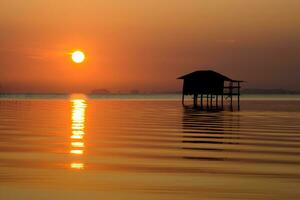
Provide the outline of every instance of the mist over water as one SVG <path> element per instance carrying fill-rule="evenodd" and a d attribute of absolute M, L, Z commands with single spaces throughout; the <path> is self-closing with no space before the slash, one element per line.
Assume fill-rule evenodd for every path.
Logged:
<path fill-rule="evenodd" d="M 300 199 L 300 100 L 291 99 L 243 99 L 240 112 L 203 112 L 181 106 L 181 102 L 176 99 L 164 99 L 156 98 L 139 100 L 133 99 L 128 100 L 89 98 L 82 96 L 72 96 L 72 98 L 9 98 L 0 99 L 0 199 L 27 199 L 97 199 L 101 197 L 107 199 L 200 199 Z"/>

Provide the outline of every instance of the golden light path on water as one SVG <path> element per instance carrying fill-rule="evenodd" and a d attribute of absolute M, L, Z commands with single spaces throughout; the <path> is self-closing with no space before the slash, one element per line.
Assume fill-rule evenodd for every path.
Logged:
<path fill-rule="evenodd" d="M 72 131 L 71 140 L 71 147 L 70 154 L 76 156 L 76 161 L 72 162 L 70 166 L 73 169 L 84 169 L 84 163 L 80 160 L 81 157 L 84 153 L 84 145 L 85 125 L 85 116 L 86 106 L 87 108 L 86 100 L 82 98 L 73 98 L 71 99 L 72 107 L 72 122 L 71 127 Z"/>

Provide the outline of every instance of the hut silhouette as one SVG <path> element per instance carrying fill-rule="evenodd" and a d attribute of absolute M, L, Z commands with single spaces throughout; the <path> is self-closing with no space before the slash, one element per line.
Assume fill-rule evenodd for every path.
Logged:
<path fill-rule="evenodd" d="M 216 109 L 222 109 L 223 111 L 224 105 L 224 100 L 230 98 L 230 106 L 233 111 L 233 96 L 237 96 L 238 110 L 240 109 L 240 83 L 244 81 L 234 80 L 214 71 L 210 70 L 201 70 L 199 71 L 195 71 L 177 78 L 179 79 L 183 79 L 182 103 L 184 106 L 184 95 L 193 95 L 193 103 L 194 107 L 198 107 L 198 97 L 200 100 L 200 108 L 204 110 L 204 103 L 203 101 L 206 95 L 206 108 L 211 110 Z M 213 103 L 213 99 L 215 99 L 215 106 Z M 220 106 L 219 101 L 221 101 L 221 105 Z"/>

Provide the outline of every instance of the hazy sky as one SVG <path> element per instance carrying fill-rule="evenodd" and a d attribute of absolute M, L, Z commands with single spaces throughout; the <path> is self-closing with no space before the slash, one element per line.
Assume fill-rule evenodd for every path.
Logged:
<path fill-rule="evenodd" d="M 77 92 L 88 91 L 98 88 L 106 88 L 113 91 L 136 89 L 150 91 L 181 90 L 181 81 L 175 79 L 179 76 L 195 70 L 206 69 L 213 69 L 233 78 L 245 80 L 247 87 L 300 89 L 300 0 L 157 0 L 34 0 L 0 0 L 0 82 L 2 90 L 11 91 L 39 91 L 61 92 L 68 91 Z M 71 62 L 69 53 L 75 49 L 82 49 L 87 55 L 86 62 L 78 65 Z"/>

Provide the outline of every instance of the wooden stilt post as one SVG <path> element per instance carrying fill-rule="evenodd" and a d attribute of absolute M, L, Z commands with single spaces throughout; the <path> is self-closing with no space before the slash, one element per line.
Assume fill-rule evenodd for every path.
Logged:
<path fill-rule="evenodd" d="M 213 96 L 211 92 L 210 99 L 211 97 L 210 102 L 210 109 L 214 108 L 213 107 L 212 100 L 213 102 Z"/>
<path fill-rule="evenodd" d="M 234 83 L 230 82 L 230 95 L 231 103 L 230 101 L 231 106 L 231 110 L 233 110 L 233 84 Z"/>
<path fill-rule="evenodd" d="M 206 107 L 208 110 L 209 106 L 209 101 L 208 103 L 209 94 L 207 94 L 207 98 Z"/>
<path fill-rule="evenodd" d="M 203 94 L 201 92 L 201 109 L 203 109 Z"/>
<path fill-rule="evenodd" d="M 196 109 L 197 105 L 197 98 L 198 94 L 196 92 L 194 95 L 194 106 Z"/>
<path fill-rule="evenodd" d="M 224 104 L 223 100 L 224 96 L 224 94 L 223 96 L 224 91 L 222 91 L 221 100 L 221 107 L 223 111 Z M 224 90 L 224 89 L 223 88 L 223 90 Z"/>
<path fill-rule="evenodd" d="M 240 82 L 238 82 L 238 110 L 240 110 Z"/>
<path fill-rule="evenodd" d="M 185 81 L 183 82 L 182 93 L 182 104 L 184 107 L 184 100 L 185 86 Z"/>

